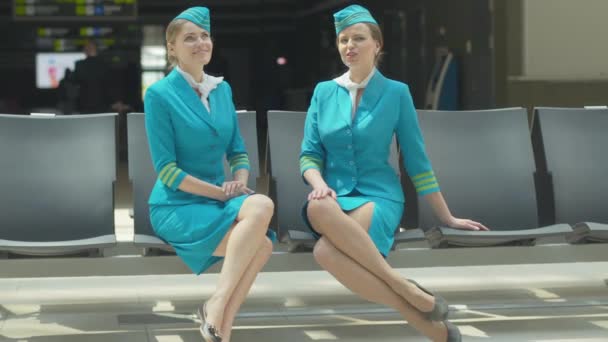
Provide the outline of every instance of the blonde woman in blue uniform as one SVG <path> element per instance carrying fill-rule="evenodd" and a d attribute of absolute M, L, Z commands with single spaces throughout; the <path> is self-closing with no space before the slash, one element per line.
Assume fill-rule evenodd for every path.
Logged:
<path fill-rule="evenodd" d="M 223 79 L 206 74 L 202 69 L 210 62 L 213 46 L 208 8 L 195 6 L 183 12 L 170 22 L 166 31 L 168 57 L 174 68 L 167 76 L 150 87 L 145 96 L 146 127 L 152 158 L 158 177 L 149 199 L 151 220 L 155 233 L 174 248 L 177 254 L 195 274 L 200 274 L 217 261 L 224 259 L 215 293 L 197 310 L 202 322 L 200 331 L 205 341 L 229 341 L 234 318 L 257 275 L 272 253 L 272 237 L 267 230 L 273 211 L 273 203 L 268 197 L 253 193 L 246 185 L 249 174 L 249 161 L 240 133 L 230 87 Z M 223 156 L 228 159 L 233 176 L 233 181 L 224 180 Z"/>
<path fill-rule="evenodd" d="M 446 320 L 448 308 L 446 301 L 412 281 L 405 279 L 385 261 L 392 245 L 394 232 L 400 222 L 404 207 L 404 197 L 399 179 L 388 162 L 392 136 L 396 134 L 407 170 L 415 185 L 418 194 L 428 200 L 443 223 L 451 227 L 472 230 L 488 230 L 485 226 L 477 222 L 452 216 L 441 194 L 426 153 L 409 89 L 405 84 L 385 78 L 375 67 L 383 45 L 382 33 L 369 11 L 359 5 L 352 5 L 334 14 L 338 51 L 349 71 L 334 80 L 319 83 L 315 89 L 307 115 L 300 159 L 300 167 L 303 177 L 313 188 L 303 209 L 303 217 L 319 240 L 314 247 L 314 256 L 317 262 L 351 290 L 369 301 L 384 304 L 398 310 L 411 325 L 434 341 L 460 341 L 461 337 L 457 328 Z"/>

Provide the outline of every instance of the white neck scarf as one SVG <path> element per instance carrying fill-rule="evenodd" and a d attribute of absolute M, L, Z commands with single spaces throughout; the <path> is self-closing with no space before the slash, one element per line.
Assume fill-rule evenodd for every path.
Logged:
<path fill-rule="evenodd" d="M 354 108 L 356 100 L 357 92 L 358 89 L 362 89 L 366 87 L 370 80 L 373 76 L 375 74 L 376 68 L 374 67 L 367 77 L 360 83 L 356 83 L 351 80 L 350 75 L 350 70 L 338 77 L 334 79 L 337 84 L 348 90 L 351 100 L 351 111 L 354 116 Z"/>
<path fill-rule="evenodd" d="M 216 88 L 218 84 L 219 84 L 223 81 L 223 77 L 216 77 L 208 75 L 203 72 L 203 80 L 199 83 L 194 80 L 193 76 L 179 68 L 179 66 L 176 66 L 176 70 L 183 76 L 192 88 L 198 89 L 201 95 L 200 99 L 207 110 L 211 113 L 210 106 L 209 107 L 208 97 L 211 91 Z"/>

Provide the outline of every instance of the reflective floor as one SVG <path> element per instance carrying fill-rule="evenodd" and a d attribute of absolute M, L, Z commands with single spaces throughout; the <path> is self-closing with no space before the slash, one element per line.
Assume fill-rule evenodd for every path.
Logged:
<path fill-rule="evenodd" d="M 0 279 L 0 341 L 58 341 L 201 341 L 194 310 L 213 290 L 218 274 L 206 274 L 198 277 L 192 275 L 56 278 Z M 608 263 L 435 268 L 429 269 L 401 269 L 402 273 L 412 276 L 443 294 L 451 305 L 450 319 L 459 327 L 466 341 L 608 341 L 608 289 L 603 281 L 608 274 Z M 232 341 L 426 341 L 423 337 L 405 323 L 399 315 L 390 309 L 363 301 L 350 293 L 324 272 L 266 272 L 261 274 L 238 318 Z M 559 286 L 551 287 L 552 277 L 560 277 Z"/>

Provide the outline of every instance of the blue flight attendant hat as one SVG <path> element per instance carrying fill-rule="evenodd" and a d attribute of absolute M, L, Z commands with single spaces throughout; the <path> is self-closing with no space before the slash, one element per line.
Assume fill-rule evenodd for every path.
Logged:
<path fill-rule="evenodd" d="M 343 30 L 348 27 L 355 24 L 360 23 L 372 23 L 378 25 L 378 24 L 367 9 L 359 5 L 351 5 L 347 7 L 335 13 L 334 12 L 334 17 L 336 32 L 337 35 Z"/>
<path fill-rule="evenodd" d="M 210 27 L 210 13 L 208 8 L 204 7 L 191 7 L 178 15 L 172 20 L 183 19 L 189 21 L 195 24 L 210 33 L 211 32 Z"/>

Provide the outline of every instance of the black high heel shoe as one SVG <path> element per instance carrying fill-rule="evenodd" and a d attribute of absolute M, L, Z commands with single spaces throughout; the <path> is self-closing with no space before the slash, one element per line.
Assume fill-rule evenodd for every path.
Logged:
<path fill-rule="evenodd" d="M 198 308 L 197 313 L 201 321 L 200 332 L 203 338 L 207 342 L 221 342 L 222 338 L 218 330 L 214 325 L 207 322 L 206 301 L 202 306 Z"/>
<path fill-rule="evenodd" d="M 462 340 L 462 336 L 458 328 L 450 322 L 448 321 L 443 321 L 447 329 L 447 338 L 446 342 L 461 342 Z"/>
<path fill-rule="evenodd" d="M 418 287 L 422 291 L 434 297 L 435 300 L 433 309 L 429 312 L 422 312 L 426 317 L 428 319 L 432 321 L 443 321 L 447 318 L 449 310 L 448 304 L 446 300 L 441 296 L 437 295 L 423 287 L 415 281 L 411 279 L 406 279 L 411 283 Z"/>

